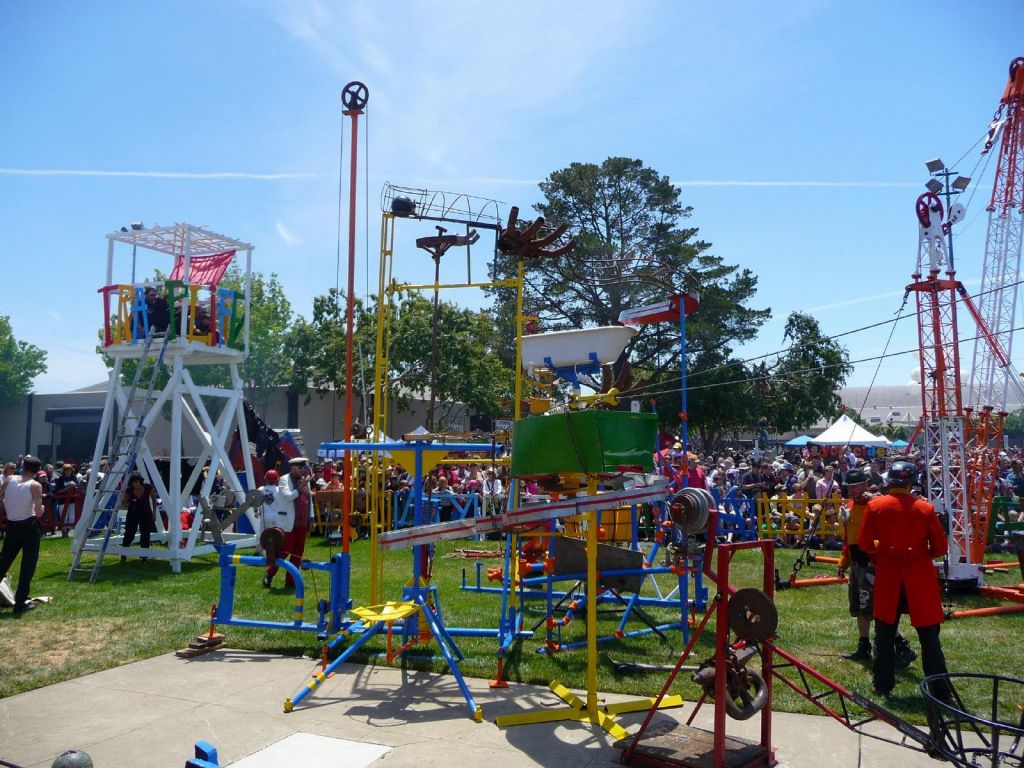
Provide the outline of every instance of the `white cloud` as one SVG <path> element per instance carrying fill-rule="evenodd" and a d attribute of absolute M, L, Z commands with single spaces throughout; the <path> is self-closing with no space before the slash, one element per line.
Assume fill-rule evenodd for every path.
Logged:
<path fill-rule="evenodd" d="M 275 225 L 277 233 L 286 244 L 290 246 L 302 243 L 300 239 L 283 224 L 283 222 L 277 221 Z"/>

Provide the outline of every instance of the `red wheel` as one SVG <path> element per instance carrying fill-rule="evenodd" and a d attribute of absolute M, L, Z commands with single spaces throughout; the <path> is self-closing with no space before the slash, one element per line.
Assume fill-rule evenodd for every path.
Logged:
<path fill-rule="evenodd" d="M 937 209 L 937 213 L 940 219 L 943 217 L 943 207 L 939 198 L 934 193 L 928 192 L 919 196 L 916 205 L 916 213 L 921 226 L 926 228 L 930 226 L 932 210 Z"/>

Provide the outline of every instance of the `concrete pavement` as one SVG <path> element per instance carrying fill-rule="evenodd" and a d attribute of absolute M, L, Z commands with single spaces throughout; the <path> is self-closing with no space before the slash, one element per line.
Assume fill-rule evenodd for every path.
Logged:
<path fill-rule="evenodd" d="M 596 727 L 573 722 L 498 728 L 493 721 L 499 715 L 564 705 L 548 688 L 515 684 L 493 691 L 484 680 L 467 680 L 485 716 L 481 724 L 470 720 L 463 697 L 451 676 L 380 667 L 347 665 L 289 714 L 282 712 L 282 702 L 306 682 L 316 666 L 314 661 L 225 648 L 190 660 L 166 654 L 0 700 L 0 758 L 27 768 L 48 768 L 56 756 L 72 746 L 89 752 L 97 768 L 116 766 L 181 767 L 192 754 L 194 741 L 204 739 L 216 745 L 222 766 L 243 760 L 246 768 L 280 765 L 315 768 L 323 765 L 401 767 L 457 766 L 577 768 L 618 765 L 612 738 Z M 827 717 L 775 714 L 774 742 L 780 764 L 792 768 L 900 765 L 905 768 L 936 765 L 925 755 L 854 734 Z M 730 735 L 757 739 L 759 717 L 743 722 L 728 721 Z M 694 705 L 687 703 L 683 708 L 659 712 L 658 719 L 686 720 Z M 617 721 L 634 734 L 645 713 L 618 716 Z M 693 724 L 710 728 L 712 707 L 704 706 Z M 286 762 L 279 755 L 304 738 L 303 742 Z M 337 753 L 331 758 L 318 757 L 317 746 L 329 754 L 333 743 Z M 612 702 L 629 697 L 608 696 Z M 381 745 L 385 750 L 359 745 Z"/>

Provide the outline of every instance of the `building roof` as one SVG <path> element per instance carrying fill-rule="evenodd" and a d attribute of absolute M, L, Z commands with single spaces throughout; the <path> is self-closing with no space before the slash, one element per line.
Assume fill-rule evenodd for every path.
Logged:
<path fill-rule="evenodd" d="M 840 390 L 841 401 L 848 408 L 857 412 L 869 429 L 880 428 L 888 424 L 900 424 L 912 428 L 916 426 L 922 413 L 921 388 L 918 383 L 909 383 L 903 386 L 879 385 L 872 387 L 845 387 Z M 1024 403 L 1016 402 L 1007 402 L 1007 413 L 1024 408 Z M 1020 399 L 1014 398 L 1011 391 L 1011 399 Z M 964 397 L 965 406 L 968 400 Z"/>

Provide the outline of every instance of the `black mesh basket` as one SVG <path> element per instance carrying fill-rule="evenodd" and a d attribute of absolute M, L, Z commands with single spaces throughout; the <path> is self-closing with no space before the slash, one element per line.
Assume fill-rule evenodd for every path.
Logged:
<path fill-rule="evenodd" d="M 1024 768 L 1024 680 L 1004 676 L 969 673 L 949 673 L 926 677 L 920 685 L 924 697 L 934 756 L 944 758 L 963 768 Z"/>

